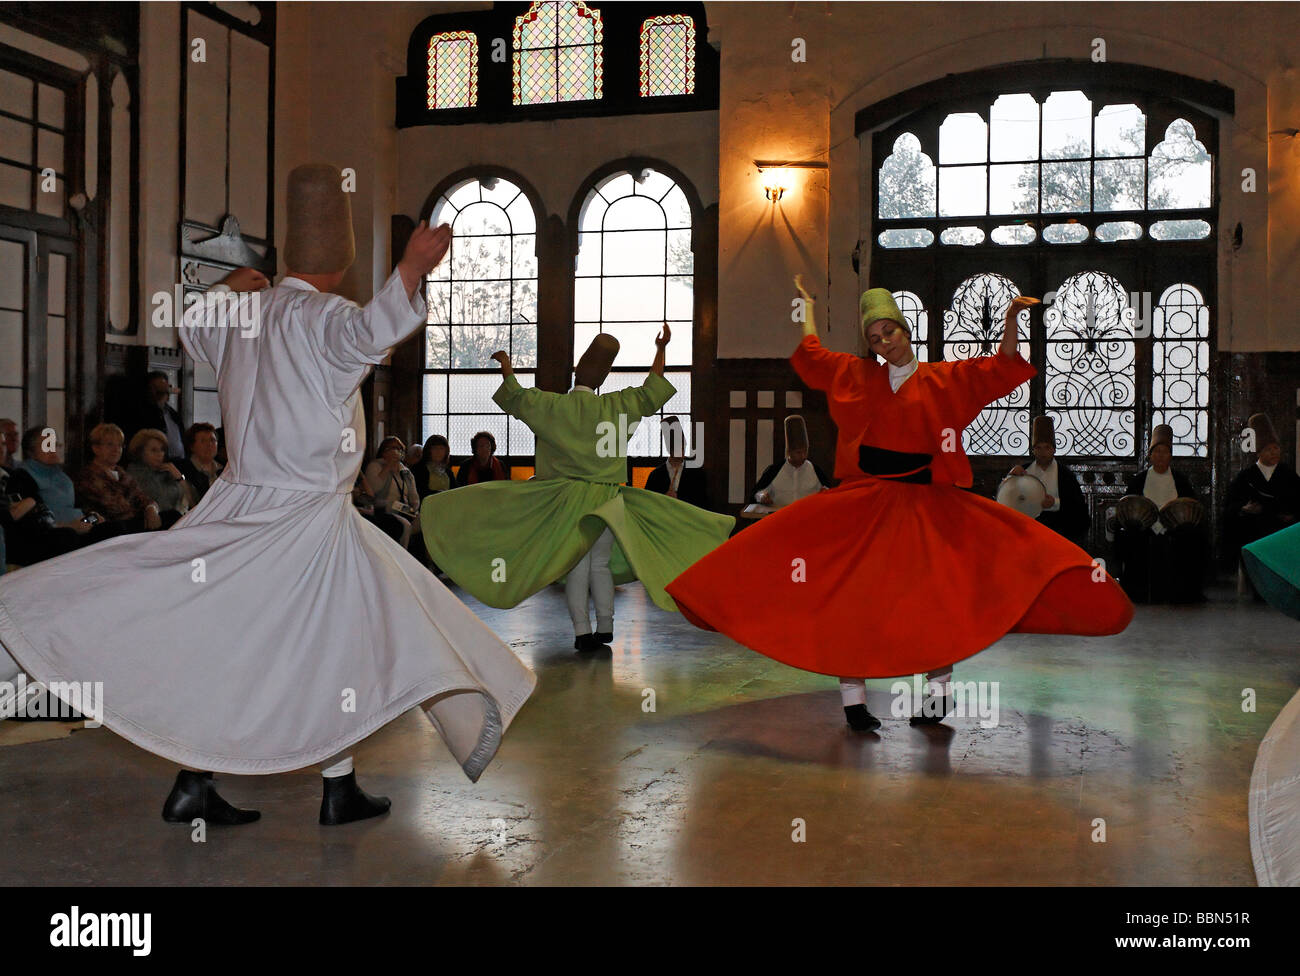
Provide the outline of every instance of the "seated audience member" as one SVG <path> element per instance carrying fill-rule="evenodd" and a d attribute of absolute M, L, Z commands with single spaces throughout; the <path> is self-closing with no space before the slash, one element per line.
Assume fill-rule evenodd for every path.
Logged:
<path fill-rule="evenodd" d="M 183 458 L 185 450 L 180 415 L 169 403 L 173 390 L 168 373 L 156 369 L 147 375 L 144 388 L 129 418 L 130 437 L 134 442 L 134 435 L 142 429 L 156 429 L 164 436 L 165 460 L 176 461 Z"/>
<path fill-rule="evenodd" d="M 19 464 L 18 454 L 19 446 L 19 431 L 17 423 L 10 418 L 0 418 L 0 439 L 4 442 L 6 450 L 6 460 L 0 463 L 0 467 L 10 471 L 16 470 Z"/>
<path fill-rule="evenodd" d="M 407 528 L 403 521 L 390 513 L 378 511 L 375 504 L 375 500 L 369 489 L 363 472 L 358 472 L 352 493 L 352 500 L 360 515 L 400 543 Z"/>
<path fill-rule="evenodd" d="M 646 490 L 668 495 L 704 509 L 709 509 L 706 474 L 700 466 L 690 467 L 686 462 L 686 437 L 679 418 L 671 416 L 664 419 L 660 429 L 669 454 L 664 462 L 655 468 L 648 477 L 645 486 Z"/>
<path fill-rule="evenodd" d="M 376 511 L 386 513 L 399 519 L 403 525 L 403 532 L 398 540 L 404 548 L 409 546 L 412 532 L 419 532 L 419 527 L 414 525 L 419 513 L 420 500 L 414 476 L 403 462 L 405 447 L 399 438 L 390 436 L 384 439 L 379 446 L 376 458 L 369 463 L 365 470 L 366 485 Z"/>
<path fill-rule="evenodd" d="M 421 461 L 423 457 L 423 451 L 420 445 L 414 443 L 407 449 L 404 463 L 409 469 L 413 469 L 415 465 Z"/>
<path fill-rule="evenodd" d="M 1199 512 L 1199 497 L 1193 484 L 1185 475 L 1172 469 L 1173 432 L 1169 425 L 1161 424 L 1153 429 L 1148 455 L 1150 464 L 1128 481 L 1128 494 L 1148 499 L 1160 516 L 1145 529 L 1132 524 L 1117 526 L 1115 530 L 1115 556 L 1118 581 L 1134 602 L 1173 603 L 1196 602 L 1203 599 L 1202 586 L 1209 560 L 1209 547 L 1202 516 L 1173 522 L 1168 516 L 1186 502 L 1170 506 L 1175 500 L 1190 499 Z"/>
<path fill-rule="evenodd" d="M 0 525 L 3 529 L 4 555 L 0 557 L 0 572 L 5 561 L 20 565 L 30 565 L 119 534 L 120 530 L 110 525 L 96 513 L 82 514 L 77 508 L 71 510 L 75 517 L 60 522 L 44 500 L 33 476 L 25 468 L 11 471 L 2 465 L 8 457 L 7 445 L 0 438 Z M 57 459 L 57 452 L 40 452 L 48 459 L 51 454 Z"/>
<path fill-rule="evenodd" d="M 1008 474 L 1015 476 L 1031 475 L 1043 483 L 1047 493 L 1043 509 L 1038 518 L 1041 523 L 1080 546 L 1084 544 L 1090 522 L 1087 505 L 1077 480 L 1070 469 L 1055 458 L 1056 449 L 1054 423 L 1050 416 L 1035 417 L 1031 426 L 1033 461 L 1025 465 L 1015 465 Z"/>
<path fill-rule="evenodd" d="M 509 474 L 505 467 L 496 456 L 497 445 L 494 437 L 490 432 L 482 431 L 474 435 L 471 441 L 472 455 L 460 466 L 457 482 L 457 486 L 462 486 L 496 480 L 508 480 Z"/>
<path fill-rule="evenodd" d="M 430 495 L 456 487 L 456 480 L 450 465 L 450 451 L 448 439 L 438 434 L 433 434 L 425 441 L 420 458 L 411 469 L 421 501 Z"/>
<path fill-rule="evenodd" d="M 800 415 L 790 415 L 784 421 L 786 450 L 784 460 L 769 465 L 759 477 L 753 497 L 758 504 L 780 508 L 830 487 L 832 482 L 820 468 L 808 459 L 809 440 L 805 422 Z"/>
<path fill-rule="evenodd" d="M 193 505 L 197 505 L 224 468 L 223 464 L 217 460 L 218 440 L 215 426 L 209 423 L 199 422 L 190 426 L 185 433 L 185 444 L 188 456 L 176 464 L 189 486 Z"/>
<path fill-rule="evenodd" d="M 1281 445 L 1270 418 L 1263 413 L 1251 415 L 1247 427 L 1252 433 L 1255 459 L 1235 476 L 1227 491 L 1224 513 L 1224 542 L 1236 561 L 1240 559 L 1241 547 L 1280 530 L 1294 523 L 1300 516 L 1300 479 L 1293 468 L 1282 459 Z"/>
<path fill-rule="evenodd" d="M 127 531 L 153 531 L 164 527 L 161 505 L 143 491 L 133 477 L 118 464 L 123 451 L 124 437 L 121 428 L 114 424 L 99 424 L 90 433 L 92 458 L 81 471 L 76 482 L 77 495 L 89 506 L 100 512 L 111 522 L 123 523 Z M 178 516 L 172 516 L 170 524 L 174 524 Z"/>
<path fill-rule="evenodd" d="M 131 440 L 128 453 L 131 459 L 126 468 L 128 473 L 148 496 L 158 503 L 164 527 L 169 527 L 189 510 L 190 496 L 185 477 L 175 465 L 167 460 L 167 440 L 162 431 L 146 428 L 137 432 Z"/>

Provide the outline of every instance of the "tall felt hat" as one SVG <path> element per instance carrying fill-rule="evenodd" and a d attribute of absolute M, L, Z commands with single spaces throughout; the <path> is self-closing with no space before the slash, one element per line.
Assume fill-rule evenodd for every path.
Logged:
<path fill-rule="evenodd" d="M 661 423 L 661 432 L 664 444 L 670 457 L 681 457 L 685 455 L 686 440 L 683 428 L 679 418 L 675 416 L 668 416 Z"/>
<path fill-rule="evenodd" d="M 1031 427 L 1031 447 L 1041 443 L 1047 443 L 1056 447 L 1054 421 L 1050 415 L 1041 415 L 1034 418 Z"/>
<path fill-rule="evenodd" d="M 299 165 L 289 173 L 287 195 L 287 235 L 283 257 L 288 270 L 305 274 L 326 274 L 346 270 L 355 260 L 355 248 L 349 198 L 342 188 L 342 175 L 337 167 L 322 163 Z"/>
<path fill-rule="evenodd" d="M 809 440 L 805 421 L 801 415 L 791 415 L 786 417 L 784 422 L 786 454 L 789 455 L 792 451 L 801 450 L 807 452 L 809 448 Z"/>
<path fill-rule="evenodd" d="M 1154 427 L 1152 431 L 1148 452 L 1149 453 L 1157 447 L 1162 444 L 1172 450 L 1173 444 L 1173 431 L 1171 426 L 1167 424 L 1159 424 Z"/>
<path fill-rule="evenodd" d="M 1250 416 L 1247 427 L 1254 431 L 1256 452 L 1273 445 L 1279 443 L 1277 435 L 1269 416 L 1263 413 L 1257 413 Z"/>
<path fill-rule="evenodd" d="M 889 319 L 907 328 L 907 321 L 899 309 L 890 291 L 884 288 L 873 288 L 863 293 L 860 299 L 860 326 L 863 334 L 872 322 L 883 319 Z"/>
<path fill-rule="evenodd" d="M 595 389 L 601 385 L 608 374 L 620 347 L 617 339 L 607 333 L 599 333 L 593 339 L 587 350 L 583 353 L 575 367 L 575 384 Z"/>

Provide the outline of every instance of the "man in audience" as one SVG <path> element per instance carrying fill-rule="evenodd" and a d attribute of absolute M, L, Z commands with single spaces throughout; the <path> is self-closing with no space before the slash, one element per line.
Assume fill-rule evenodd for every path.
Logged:
<path fill-rule="evenodd" d="M 17 423 L 12 418 L 0 418 L 0 438 L 5 444 L 6 458 L 0 466 L 9 471 L 16 470 L 19 463 L 18 454 L 20 437 Z"/>
<path fill-rule="evenodd" d="M 663 420 L 662 433 L 669 454 L 664 462 L 652 471 L 644 485 L 647 490 L 667 495 L 704 509 L 710 509 L 707 488 L 707 477 L 701 466 L 690 467 L 685 462 L 686 437 L 678 416 L 670 416 Z"/>
<path fill-rule="evenodd" d="M 146 379 L 146 386 L 140 403 L 132 419 L 130 432 L 124 432 L 124 437 L 132 436 L 142 429 L 156 429 L 163 432 L 167 441 L 167 461 L 178 461 L 185 457 L 183 430 L 179 413 L 168 403 L 173 389 L 168 375 L 161 370 L 150 371 Z"/>
<path fill-rule="evenodd" d="M 1225 504 L 1224 540 L 1236 563 L 1240 556 L 1241 547 L 1293 524 L 1300 516 L 1300 479 L 1293 468 L 1282 459 L 1281 445 L 1270 418 L 1265 413 L 1251 415 L 1247 426 L 1253 441 L 1255 459 L 1237 474 L 1228 488 Z"/>

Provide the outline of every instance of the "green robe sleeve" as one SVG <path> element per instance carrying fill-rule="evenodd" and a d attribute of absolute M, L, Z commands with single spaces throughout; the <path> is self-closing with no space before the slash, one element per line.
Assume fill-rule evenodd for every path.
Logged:
<path fill-rule="evenodd" d="M 502 384 L 493 395 L 493 400 L 507 414 L 523 422 L 535 431 L 546 425 L 557 398 L 555 394 L 533 388 L 523 388 L 512 373 L 503 378 Z"/>
<path fill-rule="evenodd" d="M 602 395 L 602 402 L 612 407 L 615 413 L 628 415 L 629 422 L 637 421 L 658 411 L 676 392 L 676 388 L 662 376 L 652 372 L 642 386 L 630 388 Z"/>

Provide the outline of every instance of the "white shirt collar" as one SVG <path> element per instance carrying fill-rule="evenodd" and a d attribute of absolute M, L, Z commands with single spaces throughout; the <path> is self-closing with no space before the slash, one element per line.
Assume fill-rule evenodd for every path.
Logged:
<path fill-rule="evenodd" d="M 1266 480 L 1271 480 L 1272 475 L 1276 469 L 1276 465 L 1265 466 L 1262 462 L 1257 460 L 1256 465 L 1264 476 Z"/>
<path fill-rule="evenodd" d="M 890 382 L 892 390 L 896 392 L 905 380 L 917 370 L 919 364 L 917 359 L 914 354 L 912 360 L 908 363 L 900 367 L 887 362 L 888 372 Z"/>
<path fill-rule="evenodd" d="M 303 279 L 292 276 L 286 276 L 281 279 L 280 286 L 301 290 L 316 291 L 320 291 L 316 287 Z"/>
<path fill-rule="evenodd" d="M 572 389 L 571 392 L 581 391 L 586 392 L 595 393 L 595 389 L 583 385 L 575 384 Z"/>

